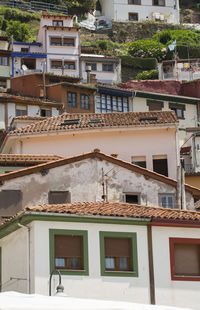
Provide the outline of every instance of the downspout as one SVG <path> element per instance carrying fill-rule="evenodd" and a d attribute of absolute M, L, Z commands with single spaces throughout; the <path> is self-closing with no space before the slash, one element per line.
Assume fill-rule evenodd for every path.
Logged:
<path fill-rule="evenodd" d="M 147 232 L 148 250 L 148 254 L 149 268 L 149 272 L 150 296 L 150 303 L 153 305 L 155 305 L 155 289 L 154 272 L 153 255 L 153 250 L 152 233 L 152 227 L 150 222 L 147 226 Z"/>
<path fill-rule="evenodd" d="M 17 225 L 22 228 L 27 230 L 27 293 L 29 294 L 31 293 L 30 284 L 30 227 L 23 225 L 19 222 L 18 221 Z"/>

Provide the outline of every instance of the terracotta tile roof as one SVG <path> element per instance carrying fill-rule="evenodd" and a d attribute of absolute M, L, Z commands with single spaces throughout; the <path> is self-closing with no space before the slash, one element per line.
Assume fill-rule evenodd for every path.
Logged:
<path fill-rule="evenodd" d="M 15 130 L 10 132 L 9 135 L 22 134 L 27 134 L 49 132 L 59 131 L 74 130 L 85 129 L 108 128 L 140 126 L 150 126 L 170 124 L 174 124 L 178 122 L 176 115 L 170 111 L 156 111 L 152 112 L 145 112 L 107 113 L 100 114 L 90 113 L 75 113 L 71 114 L 65 113 L 61 115 L 55 117 L 51 117 L 39 122 L 31 124 L 25 127 L 21 128 Z"/>
<path fill-rule="evenodd" d="M 182 95 L 181 88 L 181 81 L 173 80 L 146 80 L 140 81 L 132 80 L 130 81 L 125 83 L 120 86 L 123 88 L 128 88 L 134 90 L 142 91 L 147 92 L 151 92 L 163 94 L 177 95 L 178 96 Z"/>
<path fill-rule="evenodd" d="M 168 184 L 174 187 L 177 187 L 177 181 L 157 173 L 130 163 L 99 152 L 97 150 L 92 152 L 74 156 L 72 157 L 60 159 L 53 162 L 49 162 L 32 167 L 27 168 L 12 172 L 5 174 L 0 175 L 0 182 L 5 182 L 5 181 L 31 174 L 41 172 L 41 171 L 54 168 L 73 163 L 78 162 L 82 160 L 93 158 L 97 158 L 98 159 L 107 161 L 113 164 L 124 168 L 142 175 L 145 177 L 153 179 L 163 183 Z M 185 189 L 190 192 L 196 199 L 200 199 L 200 189 L 196 188 L 189 185 L 185 185 Z"/>
<path fill-rule="evenodd" d="M 27 164 L 39 164 L 57 160 L 60 159 L 64 158 L 63 157 L 55 155 L 28 155 L 10 154 L 0 154 L 0 165 L 4 165 Z"/>
<path fill-rule="evenodd" d="M 195 204 L 195 210 L 196 208 L 199 212 L 200 210 L 200 200 L 198 200 Z"/>
<path fill-rule="evenodd" d="M 18 116 L 13 118 L 13 120 L 28 120 L 26 121 L 33 120 L 38 120 L 38 121 L 46 119 L 46 117 L 38 116 L 31 116 L 27 115 L 25 116 Z"/>
<path fill-rule="evenodd" d="M 181 210 L 175 209 L 171 209 L 159 207 L 154 207 L 131 204 L 126 203 L 114 202 L 79 202 L 77 203 L 63 204 L 30 206 L 21 211 L 16 215 L 5 221 L 1 226 L 15 218 L 20 217 L 24 215 L 32 213 L 40 215 L 40 214 L 47 215 L 74 215 L 82 217 L 86 216 L 93 217 L 97 216 L 108 217 L 112 217 L 116 219 L 124 218 L 145 219 L 154 222 L 173 222 L 177 224 L 180 223 L 187 223 L 191 222 L 195 225 L 200 225 L 200 212 L 196 211 Z"/>

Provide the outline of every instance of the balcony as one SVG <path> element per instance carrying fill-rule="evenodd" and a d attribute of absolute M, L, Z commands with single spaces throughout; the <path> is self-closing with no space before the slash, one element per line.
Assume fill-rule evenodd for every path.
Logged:
<path fill-rule="evenodd" d="M 185 173 L 195 173 L 195 167 L 191 164 L 185 164 L 184 167 Z"/>

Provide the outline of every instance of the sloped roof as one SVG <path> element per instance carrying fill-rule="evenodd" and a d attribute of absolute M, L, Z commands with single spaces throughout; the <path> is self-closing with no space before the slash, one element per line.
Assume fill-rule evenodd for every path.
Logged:
<path fill-rule="evenodd" d="M 92 152 L 74 156 L 73 157 L 65 158 L 53 161 L 54 162 L 49 162 L 32 167 L 27 168 L 5 174 L 0 175 L 0 182 L 5 182 L 5 181 L 31 174 L 54 168 L 73 163 L 78 162 L 82 160 L 93 158 L 97 158 L 101 160 L 104 160 L 124 168 L 134 172 L 142 175 L 145 177 L 153 179 L 175 187 L 177 186 L 177 181 L 152 171 L 145 168 L 140 167 L 131 163 L 113 157 L 99 152 L 97 149 Z M 185 185 L 185 189 L 190 192 L 195 198 L 200 199 L 200 189 L 196 188 L 189 185 Z"/>
<path fill-rule="evenodd" d="M 0 154 L 0 165 L 18 165 L 25 164 L 23 165 L 32 164 L 39 164 L 57 160 L 63 158 L 62 156 L 54 155 L 30 155 L 10 154 Z"/>
<path fill-rule="evenodd" d="M 24 134 L 30 134 L 39 133 L 60 131 L 73 130 L 87 129 L 106 128 L 125 127 L 129 127 L 152 126 L 170 124 L 176 124 L 178 121 L 176 116 L 173 112 L 169 111 L 156 111 L 151 112 L 144 112 L 108 113 L 99 114 L 91 113 L 75 113 L 71 114 L 65 113 L 61 115 L 55 117 L 51 117 L 39 122 L 31 124 L 25 127 L 21 128 L 15 130 L 10 132 L 9 135 Z"/>
<path fill-rule="evenodd" d="M 81 217 L 111 217 L 114 219 L 126 218 L 127 219 L 135 219 L 148 220 L 152 222 L 170 222 L 176 224 L 181 224 L 188 223 L 196 225 L 200 225 L 200 212 L 196 211 L 173 209 L 151 206 L 145 206 L 125 203 L 115 202 L 78 202 L 76 203 L 48 205 L 50 204 L 26 207 L 26 208 L 18 213 L 14 216 L 10 218 L 5 220 L 0 226 L 0 230 L 4 228 L 4 224 L 5 225 L 19 217 L 32 214 L 35 215 L 50 215 L 54 216 L 65 215 L 65 216 L 74 215 Z"/>

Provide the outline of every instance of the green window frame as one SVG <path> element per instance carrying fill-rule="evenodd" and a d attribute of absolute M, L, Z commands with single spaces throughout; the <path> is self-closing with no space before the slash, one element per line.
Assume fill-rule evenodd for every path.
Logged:
<path fill-rule="evenodd" d="M 101 272 L 101 276 L 107 276 L 128 277 L 138 277 L 138 263 L 137 244 L 137 234 L 135 233 L 130 233 L 122 232 L 124 233 L 118 232 L 114 232 L 100 231 L 99 235 L 100 241 L 100 260 Z M 132 270 L 130 271 L 109 271 L 105 269 L 105 243 L 104 241 L 106 237 L 111 238 L 130 238 L 131 240 L 131 266 Z"/>
<path fill-rule="evenodd" d="M 171 102 L 169 102 L 169 109 L 171 109 L 176 115 L 178 119 L 185 119 L 184 113 L 186 109 L 186 106 L 183 104 L 179 104 Z M 181 115 L 178 114 L 181 113 Z"/>
<path fill-rule="evenodd" d="M 74 270 L 66 269 L 62 269 L 56 268 L 64 275 L 83 275 L 88 276 L 89 274 L 88 254 L 88 232 L 83 230 L 72 230 L 54 229 L 50 229 L 49 232 L 49 240 L 50 260 L 50 274 L 55 268 L 55 256 L 54 252 L 55 246 L 55 236 L 58 235 L 62 235 L 81 236 L 83 239 L 83 253 L 82 258 L 83 270 L 78 270 L 72 269 Z"/>

